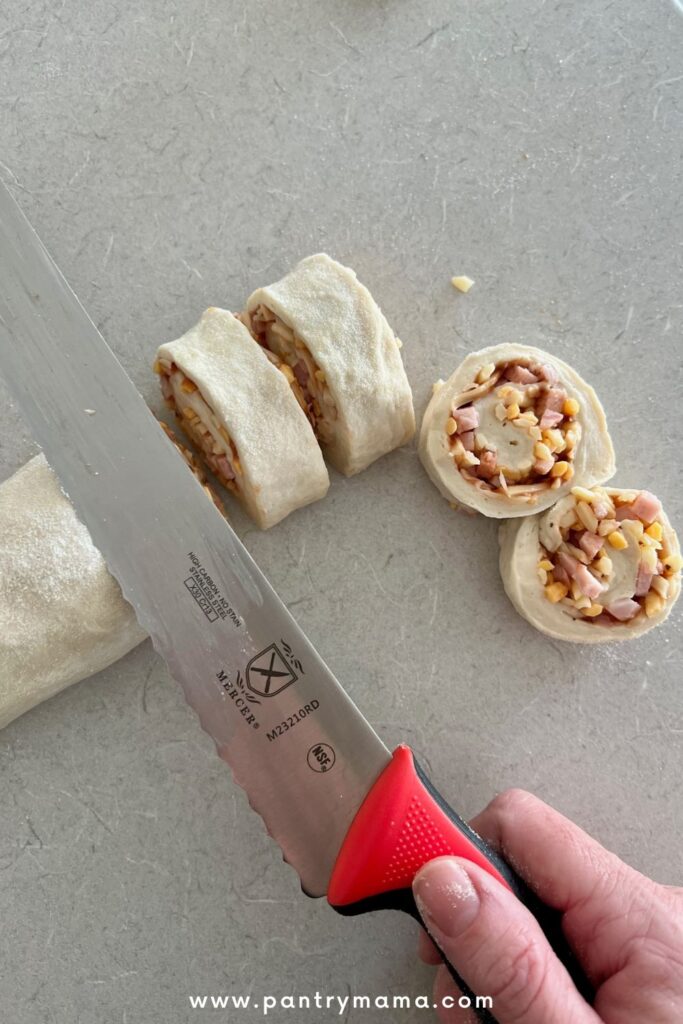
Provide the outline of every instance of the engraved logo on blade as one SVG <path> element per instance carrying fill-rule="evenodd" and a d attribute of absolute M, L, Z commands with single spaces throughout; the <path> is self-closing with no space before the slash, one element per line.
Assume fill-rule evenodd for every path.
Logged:
<path fill-rule="evenodd" d="M 276 644 L 272 644 L 250 660 L 247 669 L 247 685 L 252 692 L 264 697 L 270 697 L 274 696 L 296 681 L 298 677 L 292 668 L 288 665 Z"/>
<path fill-rule="evenodd" d="M 334 765 L 336 761 L 336 754 L 333 748 L 327 743 L 317 743 L 310 748 L 307 755 L 307 763 L 312 770 L 319 773 L 324 773 L 330 770 Z"/>

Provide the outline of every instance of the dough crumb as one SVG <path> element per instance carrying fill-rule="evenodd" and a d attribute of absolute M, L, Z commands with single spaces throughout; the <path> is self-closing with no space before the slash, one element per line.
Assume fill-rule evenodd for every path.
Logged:
<path fill-rule="evenodd" d="M 83 411 L 88 415 L 95 415 L 96 411 L 96 410 L 88 408 L 87 408 Z"/>
<path fill-rule="evenodd" d="M 467 293 L 471 289 L 475 282 L 467 276 L 463 275 L 461 276 L 456 276 L 451 279 L 451 282 L 454 288 L 463 293 Z"/>

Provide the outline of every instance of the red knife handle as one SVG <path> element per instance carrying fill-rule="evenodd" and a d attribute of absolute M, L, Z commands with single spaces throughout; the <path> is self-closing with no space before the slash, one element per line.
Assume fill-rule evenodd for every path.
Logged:
<path fill-rule="evenodd" d="M 535 916 L 559 959 L 565 964 L 577 987 L 588 1001 L 592 1001 L 593 991 L 563 933 L 560 913 L 544 905 L 515 872 L 444 800 L 415 761 L 411 750 L 403 745 L 396 748 L 391 761 L 374 784 L 355 816 L 336 861 L 328 890 L 328 903 L 342 915 L 354 915 L 379 909 L 401 909 L 421 922 L 412 894 L 412 881 L 419 868 L 436 857 L 450 855 L 465 857 L 483 868 L 514 892 Z M 458 984 L 471 994 L 451 966 L 447 965 Z M 492 1015 L 484 1013 L 480 1019 L 492 1021 Z"/>

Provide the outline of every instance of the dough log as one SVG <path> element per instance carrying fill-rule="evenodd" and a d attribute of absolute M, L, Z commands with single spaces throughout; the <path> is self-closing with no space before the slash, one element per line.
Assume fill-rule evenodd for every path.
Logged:
<path fill-rule="evenodd" d="M 303 259 L 289 274 L 274 284 L 256 290 L 249 299 L 242 318 L 276 366 L 282 371 L 311 423 L 330 463 L 346 476 L 358 473 L 383 455 L 410 440 L 415 430 L 412 394 L 401 359 L 400 344 L 368 290 L 358 281 L 354 272 L 322 253 Z"/>
<path fill-rule="evenodd" d="M 241 501 L 249 515 L 264 529 L 274 525 L 294 510 L 323 497 L 329 487 L 329 478 L 314 432 L 284 378 L 252 338 L 244 324 L 228 311 L 211 307 L 202 316 L 199 323 L 178 340 L 161 346 L 155 364 L 166 403 L 173 409 L 187 434 L 200 450 L 204 460 L 222 484 Z"/>
<path fill-rule="evenodd" d="M 38 455 L 0 486 L 0 727 L 68 686 L 103 669 L 127 653 L 145 638 L 134 614 L 65 495 L 43 455 Z"/>
<path fill-rule="evenodd" d="M 499 529 L 501 574 L 507 594 L 519 613 L 535 627 L 553 638 L 581 643 L 607 643 L 639 636 L 666 620 L 680 594 L 682 564 L 678 538 L 657 498 L 646 491 L 598 487 L 588 489 L 576 487 L 552 508 L 539 515 L 504 522 Z"/>
<path fill-rule="evenodd" d="M 575 485 L 591 486 L 607 481 L 615 471 L 614 452 L 602 407 L 593 389 L 567 364 L 541 349 L 520 345 L 502 344 L 470 354 L 446 382 L 437 386 L 423 418 L 419 445 L 420 457 L 430 478 L 446 498 L 494 518 L 523 517 L 551 506 Z"/>
<path fill-rule="evenodd" d="M 42 454 L 37 456 L 0 485 L 0 728 L 59 691 L 109 666 L 146 638 L 131 607 L 124 599 L 119 588 Z M 212 493 L 193 454 L 178 443 L 170 430 L 161 425 L 221 512 L 220 500 Z"/>

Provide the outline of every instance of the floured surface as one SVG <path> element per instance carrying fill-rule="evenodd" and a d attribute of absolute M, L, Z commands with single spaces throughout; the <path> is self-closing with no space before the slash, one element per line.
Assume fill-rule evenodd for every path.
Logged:
<path fill-rule="evenodd" d="M 679 534 L 683 523 L 681 391 L 680 202 L 670 170 L 682 164 L 681 17 L 670 3 L 481 3 L 302 0 L 298 4 L 207 2 L 174 6 L 155 0 L 135 5 L 73 0 L 28 10 L 25 0 L 0 4 L 0 167 L 72 283 L 150 404 L 160 408 L 158 382 L 149 369 L 157 346 L 182 334 L 210 304 L 237 310 L 256 287 L 279 279 L 304 255 L 325 250 L 358 272 L 403 342 L 402 354 L 421 419 L 436 378 L 446 378 L 470 351 L 500 342 L 533 344 L 577 367 L 601 397 L 618 454 L 621 486 L 645 485 L 659 496 Z M 72 687 L 0 731 L 0 909 L 4 942 L 0 968 L 3 1019 L 12 1024 L 184 1024 L 213 1015 L 189 1009 L 188 994 L 263 993 L 429 993 L 432 971 L 416 962 L 414 923 L 388 913 L 346 920 L 301 897 L 299 887 L 183 703 L 179 689 L 145 643 L 95 679 Z M 300 623 L 389 745 L 408 740 L 454 807 L 469 817 L 506 785 L 532 788 L 635 865 L 663 881 L 681 883 L 682 602 L 663 626 L 632 643 L 587 649 L 547 638 L 520 619 L 500 586 L 496 522 L 453 512 L 427 479 L 411 443 L 349 480 L 334 474 L 328 496 L 262 534 L 228 497 L 229 519 Z M 0 476 L 9 476 L 36 450 L 0 386 Z M 428 1024 L 429 1012 L 351 1009 L 348 1024 Z M 268 1022 L 338 1024 L 344 1013 L 273 1010 Z M 461 271 L 477 281 L 465 296 L 449 283 Z M 235 1014 L 235 1024 L 253 1024 L 260 1012 Z"/>
<path fill-rule="evenodd" d="M 102 670 L 146 637 L 119 588 L 58 484 L 43 456 L 39 455 L 0 486 L 0 727 L 68 685 Z"/>

